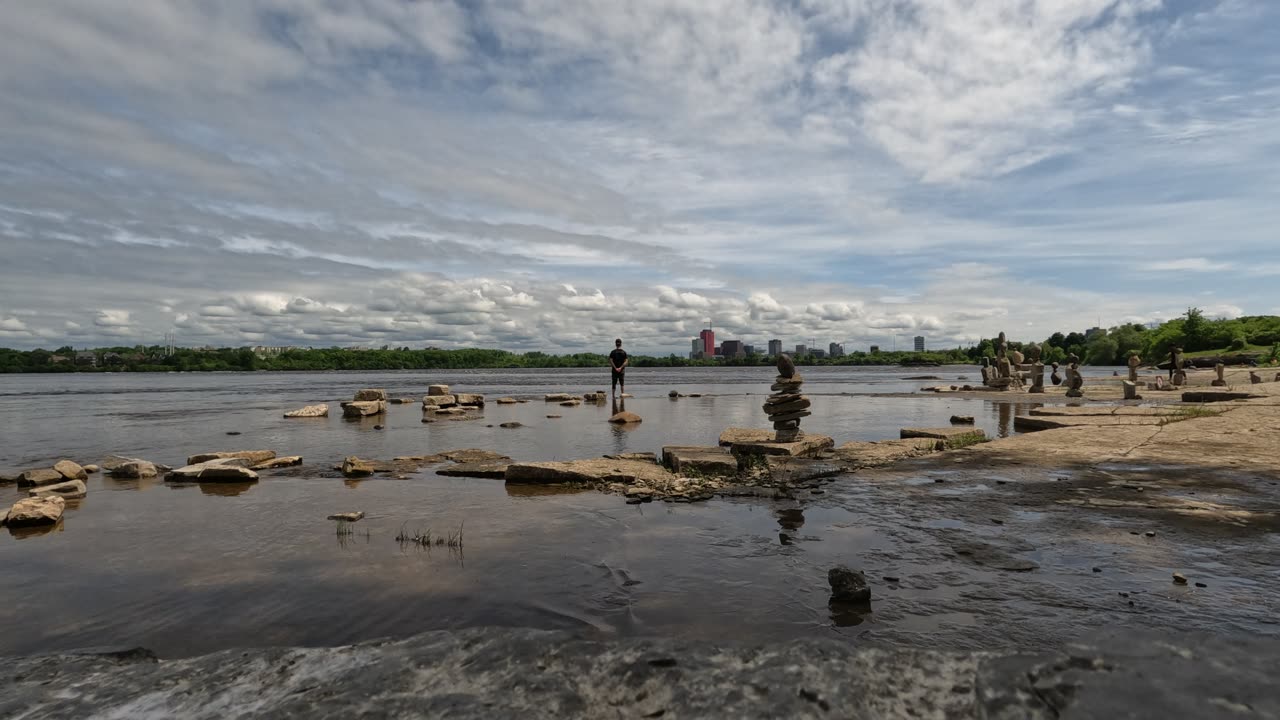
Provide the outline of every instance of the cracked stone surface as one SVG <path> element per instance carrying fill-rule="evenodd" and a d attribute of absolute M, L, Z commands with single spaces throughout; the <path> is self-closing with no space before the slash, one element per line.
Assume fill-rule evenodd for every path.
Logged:
<path fill-rule="evenodd" d="M 401 641 L 331 648 L 232 650 L 184 660 L 162 661 L 143 649 L 122 649 L 0 660 L 7 671 L 0 687 L 0 716 L 30 720 L 71 717 L 186 718 L 514 717 L 529 718 L 715 717 L 862 718 L 1172 718 L 1274 718 L 1280 711 L 1272 675 L 1280 660 L 1277 644 L 1257 639 L 1120 633 L 1038 654 L 940 652 L 915 649 L 862 647 L 835 640 L 806 640 L 764 647 L 694 643 L 672 639 L 595 641 L 560 632 L 485 628 L 454 632 L 430 632 Z"/>

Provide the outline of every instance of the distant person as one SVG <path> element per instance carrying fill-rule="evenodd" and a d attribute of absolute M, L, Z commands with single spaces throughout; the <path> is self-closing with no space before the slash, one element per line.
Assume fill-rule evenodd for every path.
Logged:
<path fill-rule="evenodd" d="M 625 395 L 625 369 L 629 362 L 628 354 L 622 349 L 622 339 L 615 339 L 615 349 L 610 353 L 609 358 L 611 369 L 611 392 L 616 394 L 621 386 L 621 392 Z"/>
<path fill-rule="evenodd" d="M 1181 364 L 1182 347 L 1173 347 L 1170 352 L 1170 358 L 1169 379 L 1172 381 L 1176 372 L 1181 369 Z"/>

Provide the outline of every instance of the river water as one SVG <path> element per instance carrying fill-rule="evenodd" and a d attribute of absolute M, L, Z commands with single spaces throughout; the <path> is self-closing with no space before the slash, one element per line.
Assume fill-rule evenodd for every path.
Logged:
<path fill-rule="evenodd" d="M 878 629 L 934 646 L 972 644 L 978 617 L 949 603 L 982 575 L 947 575 L 888 588 L 900 601 L 850 625 L 827 608 L 826 568 L 842 561 L 879 572 L 902 572 L 911 546 L 928 540 L 930 527 L 963 528 L 944 519 L 919 520 L 919 533 L 903 535 L 891 521 L 902 509 L 872 506 L 857 486 L 837 479 L 825 501 L 624 505 L 618 496 L 505 487 L 502 481 L 439 477 L 429 468 L 401 480 L 383 476 L 357 481 L 335 477 L 330 467 L 348 454 L 380 459 L 469 447 L 492 449 L 522 460 L 583 458 L 624 451 L 657 451 L 665 444 L 712 444 L 726 426 L 764 427 L 760 406 L 774 372 L 769 368 L 632 369 L 626 407 L 645 419 L 630 430 L 608 425 L 609 404 L 566 408 L 540 401 L 543 393 L 607 389 L 607 374 L 582 370 L 353 373 L 101 374 L 0 376 L 0 473 L 45 465 L 65 456 L 88 464 L 114 452 L 177 466 L 192 452 L 263 448 L 304 456 L 307 464 L 248 485 L 177 485 L 91 476 L 88 498 L 72 503 L 56 531 L 32 535 L 1 533 L 0 655 L 106 645 L 143 645 L 171 658 L 236 646 L 337 644 L 475 624 L 578 629 L 588 633 L 777 640 L 804 634 L 873 637 Z M 925 385 L 976 382 L 976 367 L 936 368 L 814 368 L 804 370 L 815 413 L 803 427 L 844 441 L 894 438 L 903 426 L 945 426 L 952 414 L 971 414 L 990 436 L 1007 434 L 1012 416 L 1028 408 L 959 397 L 901 397 Z M 418 405 L 394 406 L 379 420 L 283 419 L 281 413 L 310 403 L 348 399 L 360 387 L 386 388 L 392 396 L 418 397 L 434 382 L 489 396 L 481 420 L 424 424 Z M 393 539 L 403 529 L 447 534 L 463 528 L 463 549 L 404 547 Z M 328 513 L 359 510 L 368 514 L 351 536 L 338 536 Z M 504 395 L 537 399 L 526 404 L 496 406 L 491 400 Z M 11 485 L 0 489 L 4 503 L 22 497 Z M 1001 641 L 998 616 L 984 635 Z M 705 395 L 671 401 L 668 390 Z M 907 380 L 914 375 L 937 375 L 945 381 Z M 497 424 L 514 420 L 526 427 L 502 430 Z"/>

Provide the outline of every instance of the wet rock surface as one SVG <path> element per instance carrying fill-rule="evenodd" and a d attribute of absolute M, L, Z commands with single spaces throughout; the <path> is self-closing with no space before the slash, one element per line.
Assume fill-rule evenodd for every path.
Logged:
<path fill-rule="evenodd" d="M 1120 632 L 1036 654 L 953 652 L 856 646 L 844 641 L 817 639 L 758 646 L 641 639 L 597 641 L 562 632 L 484 628 L 453 632 L 429 632 L 396 642 L 377 642 L 345 647 L 236 650 L 169 662 L 139 648 L 3 659 L 7 671 L 0 681 L 0 715 L 7 717 L 311 717 L 598 718 L 603 717 L 976 718 L 1199 718 L 1275 717 L 1280 710 L 1271 675 L 1280 658 L 1278 646 L 1260 639 Z"/>

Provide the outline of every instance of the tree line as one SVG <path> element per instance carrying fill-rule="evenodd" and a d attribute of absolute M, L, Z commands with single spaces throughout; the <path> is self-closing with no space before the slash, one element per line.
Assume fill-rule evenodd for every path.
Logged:
<path fill-rule="evenodd" d="M 412 349 L 407 347 L 290 349 L 277 353 L 258 354 L 252 348 L 176 348 L 170 354 L 164 346 L 105 347 L 79 353 L 70 347 L 24 351 L 0 348 L 0 372 L 96 372 L 287 371 L 566 368 L 604 367 L 608 364 L 607 355 L 592 353 L 558 355 L 539 352 L 516 353 L 492 349 Z M 1055 333 L 1040 343 L 1044 363 L 1061 362 L 1074 353 L 1089 365 L 1121 365 L 1134 350 L 1149 363 L 1161 362 L 1173 347 L 1182 347 L 1187 354 L 1208 351 L 1250 353 L 1267 363 L 1280 361 L 1280 316 L 1254 316 L 1235 319 L 1207 319 L 1199 309 L 1190 307 L 1185 315 L 1154 328 L 1132 323 L 1087 333 Z M 995 355 L 995 339 L 986 339 L 970 347 L 921 353 L 902 351 L 868 353 L 857 351 L 838 357 L 801 356 L 793 358 L 801 366 L 970 364 Z M 775 358 L 757 353 L 740 358 L 696 360 L 681 356 L 632 356 L 632 367 L 757 366 L 774 364 Z M 1009 349 L 1023 349 L 1030 341 L 1009 341 Z"/>

